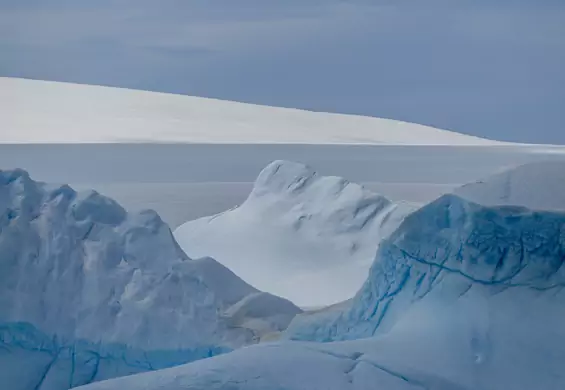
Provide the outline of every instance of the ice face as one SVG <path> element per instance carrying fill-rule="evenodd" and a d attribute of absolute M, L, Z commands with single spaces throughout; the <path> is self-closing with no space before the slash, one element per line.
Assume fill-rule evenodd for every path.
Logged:
<path fill-rule="evenodd" d="M 62 390 L 106 379 L 170 367 L 230 351 L 230 349 L 214 346 L 202 346 L 189 349 L 167 350 L 147 350 L 131 347 L 125 344 L 95 343 L 85 340 L 70 340 L 42 333 L 30 324 L 13 322 L 0 325 L 0 380 L 4 388 L 12 390 L 28 390 L 33 389 Z"/>

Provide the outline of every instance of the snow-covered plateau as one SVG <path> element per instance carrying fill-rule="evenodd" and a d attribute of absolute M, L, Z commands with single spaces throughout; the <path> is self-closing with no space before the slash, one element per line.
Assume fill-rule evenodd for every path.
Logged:
<path fill-rule="evenodd" d="M 393 232 L 405 216 L 417 208 L 414 204 L 403 202 L 393 202 L 356 184 L 342 178 L 321 176 L 309 167 L 302 164 L 286 161 L 275 161 L 266 167 L 259 175 L 247 200 L 238 207 L 220 214 L 188 222 L 176 229 L 174 233 L 176 240 L 190 257 L 211 256 L 257 288 L 286 298 L 301 306 L 316 307 L 332 304 L 349 299 L 356 293 L 366 278 L 380 240 Z"/>
<path fill-rule="evenodd" d="M 251 144 L 295 143 L 310 144 L 377 144 L 410 145 L 504 145 L 502 143 L 421 125 L 393 120 L 350 115 L 333 114 L 255 105 L 196 97 L 105 87 L 0 77 L 0 143 L 92 143 L 115 142 L 161 142 Z"/>
<path fill-rule="evenodd" d="M 228 354 L 169 369 L 102 382 L 84 388 L 90 390 L 184 390 L 188 389 L 257 390 L 348 390 L 405 390 L 419 389 L 442 390 L 556 390 L 565 388 L 565 374 L 562 368 L 565 363 L 564 293 L 565 279 L 565 213 L 533 210 L 520 207 L 489 207 L 470 202 L 455 195 L 446 195 L 406 217 L 395 233 L 382 241 L 366 282 L 352 300 L 329 310 L 298 316 L 285 333 L 285 338 L 293 340 L 247 347 Z"/>
<path fill-rule="evenodd" d="M 103 379 L 172 366 L 229 351 L 235 348 L 258 342 L 262 337 L 282 331 L 301 310 L 289 301 L 258 291 L 212 258 L 191 259 L 180 249 L 167 225 L 152 210 L 129 214 L 116 202 L 93 191 L 77 193 L 68 186 L 52 186 L 33 181 L 24 170 L 0 171 L 0 387 L 12 390 L 61 390 Z"/>

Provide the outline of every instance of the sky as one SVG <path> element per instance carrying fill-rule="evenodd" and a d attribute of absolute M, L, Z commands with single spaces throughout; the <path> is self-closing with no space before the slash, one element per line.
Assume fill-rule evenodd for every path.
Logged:
<path fill-rule="evenodd" d="M 409 121 L 494 139 L 523 142 L 565 144 L 565 1 L 559 0 L 175 0 L 0 0 L 0 76 L 21 77 L 124 87 L 218 98 L 269 105 L 375 116 Z"/>

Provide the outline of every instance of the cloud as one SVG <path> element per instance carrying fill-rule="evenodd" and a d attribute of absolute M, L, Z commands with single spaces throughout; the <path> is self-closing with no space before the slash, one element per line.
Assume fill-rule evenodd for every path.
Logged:
<path fill-rule="evenodd" d="M 563 102 L 565 98 L 565 22 L 565 4 L 555 1 L 430 1 L 291 0 L 162 0 L 106 0 L 83 2 L 59 0 L 14 2 L 10 0 L 0 0 L 0 75 L 28 77 L 119 86 L 198 95 L 258 103 L 397 118 L 494 138 L 534 142 L 565 142 Z"/>

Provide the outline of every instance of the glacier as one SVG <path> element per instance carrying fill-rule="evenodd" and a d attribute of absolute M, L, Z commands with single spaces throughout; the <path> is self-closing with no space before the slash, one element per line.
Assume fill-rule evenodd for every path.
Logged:
<path fill-rule="evenodd" d="M 171 366 L 214 355 L 257 342 L 264 336 L 282 331 L 301 310 L 289 301 L 258 291 L 212 258 L 191 259 L 180 248 L 167 225 L 151 210 L 129 213 L 113 200 L 93 191 L 77 192 L 68 186 L 56 186 L 35 182 L 24 170 L 0 171 L 0 383 L 19 390 L 61 390 L 98 380 Z"/>
<path fill-rule="evenodd" d="M 303 307 L 317 307 L 336 303 L 351 298 L 364 282 L 380 240 L 393 232 L 405 216 L 416 209 L 418 205 L 405 202 L 394 202 L 361 186 L 339 177 L 323 176 L 304 164 L 278 160 L 271 163 L 260 172 L 248 197 L 240 206 L 214 216 L 187 222 L 174 231 L 175 238 L 188 255 L 192 257 L 211 256 L 257 288 L 288 299 Z"/>
<path fill-rule="evenodd" d="M 169 369 L 101 382 L 85 387 L 89 390 L 139 389 L 152 390 L 208 389 L 269 390 L 346 390 L 350 389 L 385 390 L 423 389 L 438 390 L 531 390 L 556 390 L 565 388 L 565 374 L 562 369 L 565 359 L 564 299 L 565 273 L 565 213 L 534 210 L 521 207 L 480 205 L 450 194 L 442 197 L 406 217 L 398 229 L 381 243 L 365 284 L 353 299 L 332 309 L 297 316 L 285 332 L 286 340 L 248 347 L 220 356 Z"/>
<path fill-rule="evenodd" d="M 334 144 L 445 145 L 469 145 L 482 146 L 505 145 L 509 144 L 418 124 L 389 119 L 273 107 L 200 97 L 82 84 L 0 77 L 0 143 L 45 143 L 49 144 L 90 143 L 190 143 L 213 144 Z"/>

